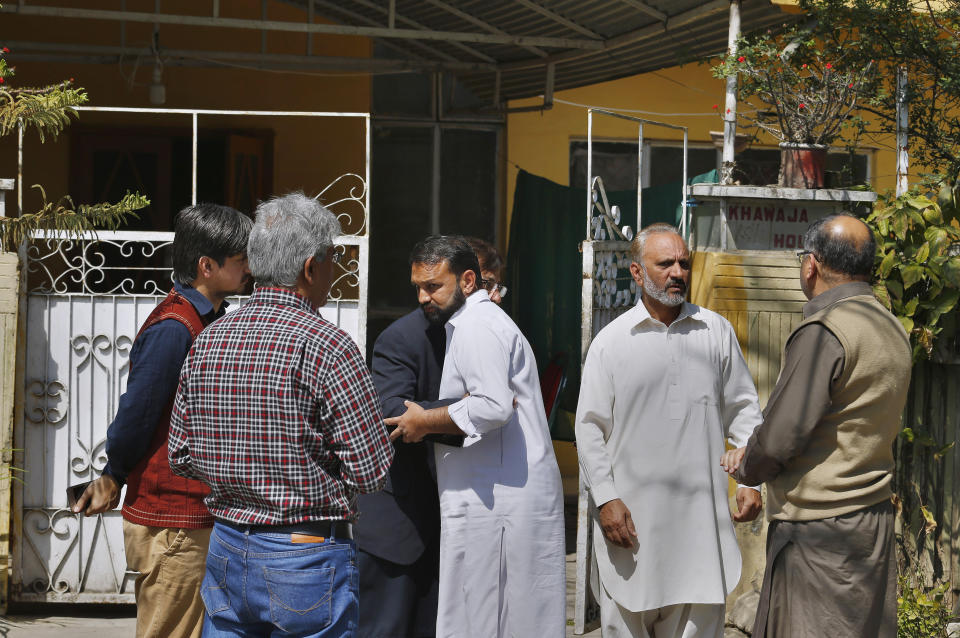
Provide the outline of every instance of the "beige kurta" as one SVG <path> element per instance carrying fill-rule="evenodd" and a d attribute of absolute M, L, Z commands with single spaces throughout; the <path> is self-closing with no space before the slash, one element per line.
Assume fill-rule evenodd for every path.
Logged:
<path fill-rule="evenodd" d="M 739 581 L 741 563 L 728 505 L 728 479 L 719 464 L 727 437 L 736 446 L 742 446 L 761 419 L 756 391 L 731 324 L 716 313 L 685 302 L 678 318 L 668 327 L 652 318 L 641 303 L 606 326 L 592 342 L 584 367 L 576 423 L 577 441 L 582 473 L 597 506 L 619 497 L 631 511 L 639 540 L 635 549 L 622 549 L 608 542 L 596 523 L 593 543 L 602 586 L 621 607 L 634 612 L 687 603 L 722 604 Z"/>

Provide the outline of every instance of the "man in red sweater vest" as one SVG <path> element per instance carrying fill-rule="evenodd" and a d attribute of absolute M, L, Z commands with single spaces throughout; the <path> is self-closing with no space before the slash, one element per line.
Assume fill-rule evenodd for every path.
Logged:
<path fill-rule="evenodd" d="M 120 399 L 117 413 L 108 430 L 106 450 L 108 459 L 101 476 L 86 489 L 73 510 L 91 516 L 116 508 L 124 482 L 128 486 L 122 510 L 127 567 L 140 572 L 135 584 L 138 638 L 200 638 L 204 608 L 199 594 L 213 519 L 202 500 L 210 491 L 202 482 L 173 475 L 167 459 L 167 443 L 171 411 L 182 364 L 196 336 L 210 323 L 225 314 L 225 298 L 243 291 L 249 281 L 246 248 L 252 220 L 234 209 L 214 204 L 201 204 L 183 209 L 177 216 L 172 250 L 174 287 L 141 326 L 131 350 L 127 391 Z"/>

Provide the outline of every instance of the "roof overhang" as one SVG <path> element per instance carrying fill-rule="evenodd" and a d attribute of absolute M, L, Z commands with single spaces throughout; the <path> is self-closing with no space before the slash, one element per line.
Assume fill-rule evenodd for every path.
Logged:
<path fill-rule="evenodd" d="M 360 73 L 451 72 L 483 102 L 497 108 L 508 100 L 534 96 L 643 73 L 720 54 L 727 48 L 729 0 L 455 0 L 279 0 L 303 14 L 300 21 L 224 16 L 219 0 L 197 2 L 197 11 L 188 15 L 181 13 L 79 8 L 59 5 L 57 0 L 44 3 L 6 2 L 0 12 L 69 22 L 80 32 L 80 20 L 151 24 L 156 29 L 217 29 L 306 34 L 303 54 L 273 53 L 264 44 L 261 50 L 159 49 L 164 65 L 215 66 L 238 62 L 264 69 Z M 122 41 L 93 44 L 45 41 L 42 31 L 7 43 L 21 59 L 112 64 L 133 57 L 158 55 L 154 48 L 128 46 Z M 375 42 L 373 57 L 315 56 L 311 46 L 313 39 L 329 35 L 367 37 Z M 777 5 L 785 0 L 746 0 L 740 10 L 742 32 L 778 26 L 790 17 Z"/>

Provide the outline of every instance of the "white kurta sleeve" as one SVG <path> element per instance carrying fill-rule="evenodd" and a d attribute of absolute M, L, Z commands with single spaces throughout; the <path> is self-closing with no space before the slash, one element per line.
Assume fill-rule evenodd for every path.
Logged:
<path fill-rule="evenodd" d="M 513 404 L 515 395 L 511 389 L 509 375 L 511 357 L 510 344 L 504 342 L 505 337 L 497 334 L 488 326 L 471 328 L 470 334 L 456 332 L 445 365 L 453 364 L 462 380 L 468 396 L 448 407 L 448 414 L 456 425 L 469 437 L 476 437 L 505 425 L 514 414 Z"/>
<path fill-rule="evenodd" d="M 598 507 L 609 501 L 619 498 L 614 482 L 613 463 L 605 445 L 613 427 L 614 389 L 613 383 L 603 364 L 603 349 L 595 340 L 589 350 L 582 372 L 575 427 L 578 456 L 582 474 L 595 502 Z"/>
<path fill-rule="evenodd" d="M 735 448 L 743 447 L 754 430 L 762 421 L 757 392 L 751 375 L 743 356 L 733 328 L 727 321 L 722 322 L 721 347 L 723 351 L 723 366 L 721 372 L 722 409 L 721 414 L 724 430 L 729 441 Z"/>

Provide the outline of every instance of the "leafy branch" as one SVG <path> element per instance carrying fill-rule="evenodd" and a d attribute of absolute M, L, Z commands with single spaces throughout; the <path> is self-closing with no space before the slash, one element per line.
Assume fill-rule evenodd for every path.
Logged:
<path fill-rule="evenodd" d="M 941 319 L 952 315 L 960 300 L 960 212 L 958 208 L 959 186 L 944 182 L 936 186 L 917 187 L 898 198 L 882 197 L 865 221 L 873 230 L 878 248 L 874 293 L 878 299 L 897 316 L 910 336 L 915 361 L 931 357 L 936 337 L 943 331 Z"/>
<path fill-rule="evenodd" d="M 73 107 L 81 105 L 89 100 L 83 88 L 71 88 L 72 80 L 68 80 L 58 84 L 40 88 L 0 88 L 0 136 L 9 135 L 21 124 L 25 129 L 33 128 L 38 132 L 41 142 L 45 141 L 45 133 L 55 138 L 70 122 L 70 118 L 77 118 L 77 112 Z"/>
<path fill-rule="evenodd" d="M 39 230 L 52 229 L 73 237 L 95 228 L 111 230 L 118 228 L 128 215 L 137 216 L 133 211 L 141 209 L 149 205 L 149 200 L 140 194 L 127 192 L 119 202 L 76 206 L 68 195 L 55 202 L 47 201 L 46 193 L 40 185 L 34 185 L 40 192 L 42 204 L 38 211 L 13 218 L 0 218 L 0 242 L 5 250 L 13 250 L 33 232 Z"/>
<path fill-rule="evenodd" d="M 78 115 L 75 107 L 88 101 L 87 93 L 81 88 L 73 88 L 73 79 L 44 87 L 10 87 L 9 80 L 15 76 L 15 69 L 9 66 L 6 59 L 9 49 L 3 47 L 0 51 L 0 136 L 9 135 L 19 128 L 36 130 L 42 143 L 49 137 L 56 138 Z M 119 202 L 76 206 L 68 195 L 54 201 L 48 201 L 44 189 L 39 185 L 33 185 L 40 193 L 42 206 L 35 212 L 22 214 L 18 217 L 0 217 L 0 250 L 13 251 L 36 230 L 53 230 L 72 238 L 97 228 L 116 229 L 130 215 L 136 216 L 135 211 L 150 205 L 150 201 L 140 194 L 128 192 Z"/>

